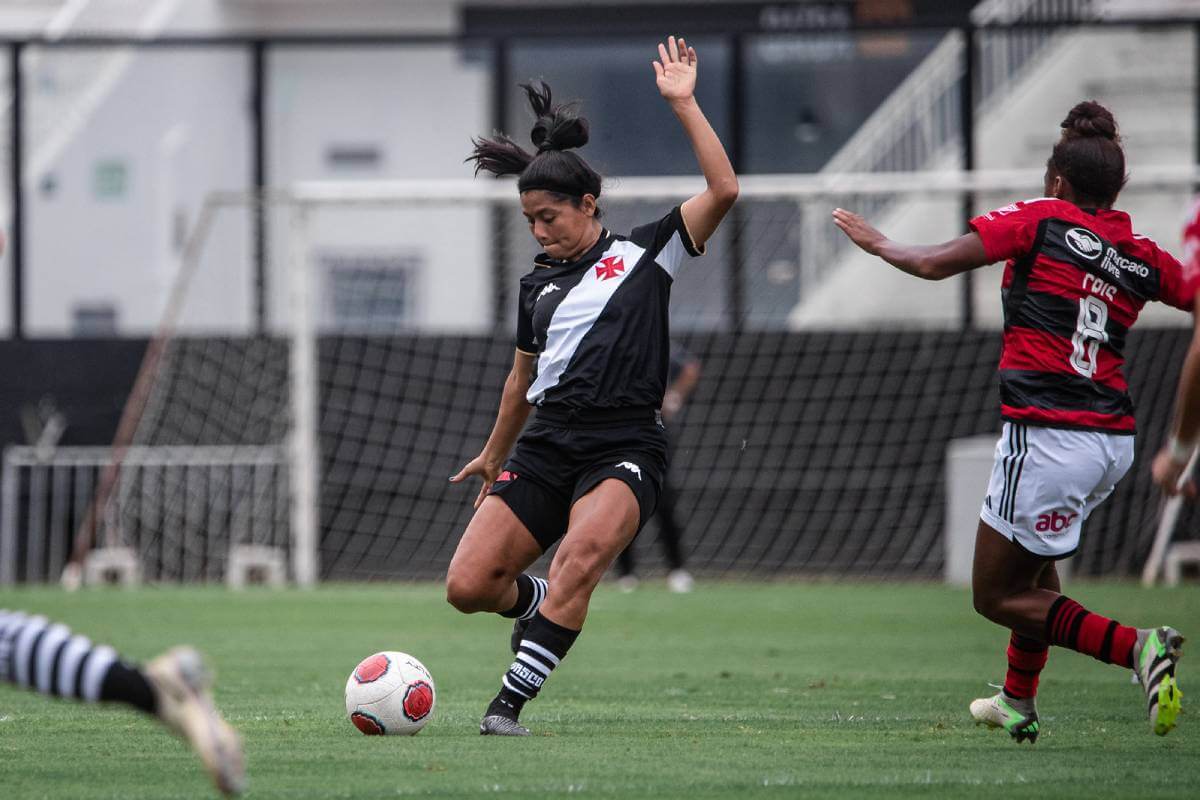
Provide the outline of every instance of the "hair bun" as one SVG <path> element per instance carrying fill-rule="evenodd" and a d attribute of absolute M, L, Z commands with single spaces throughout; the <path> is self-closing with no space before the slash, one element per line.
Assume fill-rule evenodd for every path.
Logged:
<path fill-rule="evenodd" d="M 1116 142 L 1120 139 L 1115 118 L 1107 108 L 1095 101 L 1083 101 L 1073 107 L 1061 124 L 1064 137 L 1095 138 L 1103 138 Z"/>
<path fill-rule="evenodd" d="M 531 140 L 539 153 L 552 150 L 559 151 L 582 147 L 587 144 L 589 137 L 589 128 L 587 120 L 577 115 L 577 104 L 572 103 L 557 106 L 553 106 L 550 86 L 540 81 L 535 84 L 522 84 L 537 120 L 531 132 Z"/>
<path fill-rule="evenodd" d="M 576 118 L 563 119 L 558 117 L 540 118 L 531 133 L 532 140 L 539 152 L 551 150 L 568 150 L 586 145 L 589 139 L 589 127 L 586 119 Z"/>

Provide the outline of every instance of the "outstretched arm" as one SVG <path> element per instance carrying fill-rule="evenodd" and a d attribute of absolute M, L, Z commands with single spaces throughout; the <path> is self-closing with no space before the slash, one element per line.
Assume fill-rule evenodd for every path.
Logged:
<path fill-rule="evenodd" d="M 1172 496 L 1181 490 L 1189 496 L 1195 496 L 1197 492 L 1195 483 L 1189 479 L 1182 488 L 1179 484 L 1193 451 L 1200 442 L 1200 304 L 1195 310 L 1195 328 L 1193 338 L 1186 356 L 1179 382 L 1176 419 L 1171 440 L 1158 454 L 1153 464 L 1153 476 L 1155 481 L 1165 493 Z M 1200 303 L 1200 292 L 1196 299 Z"/>
<path fill-rule="evenodd" d="M 684 40 L 671 36 L 666 44 L 658 44 L 660 60 L 652 62 L 659 90 L 679 120 L 691 144 L 706 182 L 705 190 L 684 202 L 681 207 L 682 216 L 695 245 L 701 248 L 712 235 L 737 198 L 738 184 L 736 175 L 720 140 L 700 108 L 694 96 L 698 60 L 695 49 L 687 46 Z"/>
<path fill-rule="evenodd" d="M 838 208 L 833 211 L 834 223 L 857 245 L 867 253 L 877 256 L 906 273 L 928 280 L 940 280 L 989 264 L 981 236 L 973 232 L 942 244 L 930 245 L 905 245 L 892 241 L 866 222 L 860 215 Z"/>

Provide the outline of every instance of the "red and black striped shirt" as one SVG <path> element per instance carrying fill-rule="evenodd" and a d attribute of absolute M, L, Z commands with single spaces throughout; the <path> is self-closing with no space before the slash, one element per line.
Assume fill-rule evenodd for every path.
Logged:
<path fill-rule="evenodd" d="M 1125 338 L 1146 302 L 1160 301 L 1185 310 L 1192 309 L 1200 276 L 1186 274 L 1179 262 L 1150 239 L 1134 234 L 1128 214 L 1114 210 L 1085 210 L 1063 200 L 1045 198 L 1016 203 L 973 219 L 970 226 L 980 235 L 990 262 L 1007 261 L 1002 285 L 1005 319 L 1002 353 L 999 368 L 1003 419 L 1048 427 L 1086 429 L 1125 434 L 1135 433 L 1133 405 L 1123 371 Z"/>

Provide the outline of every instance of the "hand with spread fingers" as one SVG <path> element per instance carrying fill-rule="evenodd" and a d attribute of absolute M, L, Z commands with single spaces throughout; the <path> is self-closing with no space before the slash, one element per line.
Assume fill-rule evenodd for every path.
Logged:
<path fill-rule="evenodd" d="M 688 46 L 682 37 L 677 40 L 672 35 L 665 44 L 658 44 L 659 60 L 651 62 L 656 74 L 657 86 L 662 96 L 668 101 L 685 100 L 693 96 L 696 84 L 698 59 L 695 49 Z"/>

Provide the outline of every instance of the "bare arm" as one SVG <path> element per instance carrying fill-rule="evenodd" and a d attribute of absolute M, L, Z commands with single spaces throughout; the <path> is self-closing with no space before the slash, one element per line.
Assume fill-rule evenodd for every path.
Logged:
<path fill-rule="evenodd" d="M 857 245 L 866 252 L 881 258 L 893 266 L 911 275 L 929 280 L 941 280 L 985 265 L 989 263 L 982 240 L 977 233 L 973 232 L 941 244 L 931 245 L 905 245 L 892 241 L 870 225 L 858 214 L 838 208 L 833 211 L 834 223 Z"/>
<path fill-rule="evenodd" d="M 1179 483 L 1192 452 L 1200 442 L 1200 292 L 1196 299 L 1198 304 L 1194 313 L 1194 335 L 1186 355 L 1179 382 L 1176 415 L 1172 439 L 1158 454 L 1153 465 L 1154 480 L 1165 493 L 1172 496 L 1181 490 Z M 1196 496 L 1196 484 L 1189 480 L 1181 489 L 1190 496 Z"/>
<path fill-rule="evenodd" d="M 499 475 L 506 459 L 524 426 L 532 408 L 526 398 L 536 357 L 518 350 L 515 354 L 513 365 L 503 387 L 499 409 L 493 429 L 480 454 L 449 480 L 458 484 L 474 474 L 484 481 L 474 503 L 476 509 L 480 506 L 494 481 Z"/>
<path fill-rule="evenodd" d="M 710 238 L 735 201 L 739 191 L 737 177 L 721 142 L 694 97 L 698 60 L 695 49 L 687 46 L 684 40 L 671 36 L 666 44 L 659 44 L 660 61 L 653 61 L 658 88 L 680 122 L 691 144 L 706 182 L 705 190 L 684 202 L 681 207 L 682 218 L 694 243 L 699 249 Z"/>

